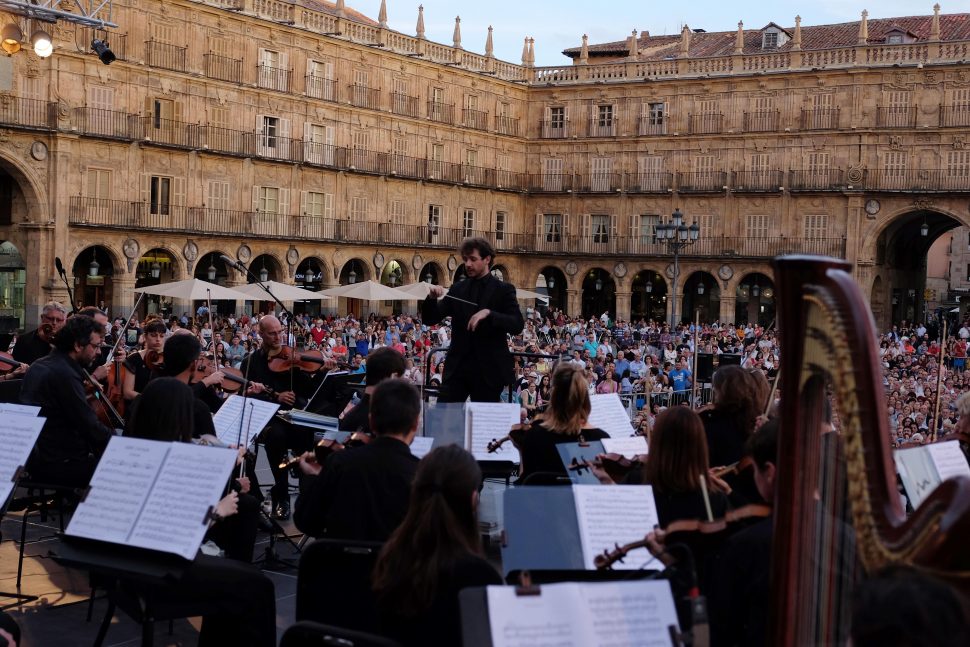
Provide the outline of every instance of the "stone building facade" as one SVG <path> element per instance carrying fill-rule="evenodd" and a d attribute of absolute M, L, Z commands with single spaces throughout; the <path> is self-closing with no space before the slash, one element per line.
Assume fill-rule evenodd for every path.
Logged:
<path fill-rule="evenodd" d="M 420 13 L 415 36 L 405 35 L 339 4 L 269 0 L 114 0 L 115 31 L 103 33 L 61 22 L 53 28 L 55 55 L 43 60 L 26 51 L 0 61 L 0 239 L 12 262 L 0 258 L 0 311 L 35 323 L 41 303 L 67 297 L 53 264 L 62 258 L 78 300 L 129 310 L 136 286 L 195 277 L 232 285 L 246 281 L 219 258 L 225 253 L 270 278 L 320 289 L 365 278 L 398 285 L 424 279 L 449 286 L 461 270 L 455 247 L 466 234 L 484 234 L 497 244 L 499 272 L 519 287 L 548 292 L 552 303 L 572 314 L 772 321 L 775 298 L 769 262 L 778 253 L 801 252 L 842 256 L 853 263 L 879 322 L 921 316 L 928 245 L 945 231 L 970 222 L 970 63 L 970 22 L 965 15 L 932 15 L 814 27 L 780 26 L 655 37 L 634 34 L 625 41 L 566 50 L 574 64 L 551 68 L 534 67 L 534 44 L 527 38 L 519 65 L 494 59 L 489 38 L 483 55 L 464 50 L 459 22 L 451 46 L 427 41 Z M 698 240 L 675 255 L 655 234 L 676 209 L 699 228 Z M 88 48 L 93 38 L 106 38 L 119 60 L 106 67 Z M 376 310 L 377 304 L 338 303 L 337 309 Z M 188 309 L 189 305 L 152 302 L 148 308 Z"/>

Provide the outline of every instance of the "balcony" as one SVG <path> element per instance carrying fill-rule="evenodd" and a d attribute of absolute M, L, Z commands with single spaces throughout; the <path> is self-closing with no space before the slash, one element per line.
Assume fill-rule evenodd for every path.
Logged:
<path fill-rule="evenodd" d="M 338 164 L 340 167 L 359 172 L 385 175 L 389 173 L 390 163 L 390 155 L 386 153 L 355 148 L 349 149 L 338 149 Z M 341 163 L 339 161 L 339 152 L 345 151 L 346 161 Z"/>
<path fill-rule="evenodd" d="M 186 58 L 187 48 L 152 40 L 146 41 L 146 62 L 149 66 L 154 67 L 182 72 L 186 72 Z"/>
<path fill-rule="evenodd" d="M 371 88 L 363 85 L 352 84 L 348 86 L 348 102 L 355 107 L 376 110 L 380 108 L 380 89 Z"/>
<path fill-rule="evenodd" d="M 130 140 L 143 138 L 142 118 L 127 113 L 95 108 L 82 107 L 73 109 L 72 124 L 79 132 L 85 135 L 117 139 Z"/>
<path fill-rule="evenodd" d="M 495 186 L 495 170 L 483 167 L 475 166 L 466 164 L 462 166 L 462 175 L 463 183 L 470 186 L 485 187 L 490 187 Z"/>
<path fill-rule="evenodd" d="M 198 126 L 190 126 L 190 139 L 192 148 L 229 155 L 248 157 L 254 157 L 256 153 L 256 134 L 250 131 L 240 131 L 214 126 Z"/>
<path fill-rule="evenodd" d="M 52 130 L 56 128 L 57 122 L 56 104 L 40 100 L 29 99 L 7 96 L 0 96 L 0 123 L 33 129 Z"/>
<path fill-rule="evenodd" d="M 719 113 L 704 113 L 700 114 L 688 114 L 689 134 L 716 134 L 722 132 L 723 124 L 723 114 Z"/>
<path fill-rule="evenodd" d="M 426 160 L 426 168 L 425 179 L 429 181 L 441 182 L 453 184 L 459 184 L 463 182 L 462 165 L 436 160 Z"/>
<path fill-rule="evenodd" d="M 572 191 L 573 185 L 573 178 L 572 174 L 564 173 L 546 173 L 542 174 L 529 174 L 527 177 L 527 183 L 528 191 L 532 193 L 567 193 Z"/>
<path fill-rule="evenodd" d="M 210 78 L 220 80 L 236 83 L 242 83 L 242 60 L 238 59 L 234 59 L 209 52 L 204 57 L 205 75 Z"/>
<path fill-rule="evenodd" d="M 668 172 L 643 172 L 641 173 L 631 173 L 626 176 L 625 190 L 630 193 L 641 193 L 664 194 L 669 193 L 673 191 L 673 174 Z"/>
<path fill-rule="evenodd" d="M 916 124 L 916 106 L 881 106 L 877 108 L 876 123 L 878 128 L 915 128 Z"/>
<path fill-rule="evenodd" d="M 843 178 L 843 172 L 839 170 L 816 169 L 789 171 L 789 178 L 788 187 L 791 192 L 801 191 L 812 192 L 843 191 L 846 187 Z"/>
<path fill-rule="evenodd" d="M 454 124 L 454 105 L 429 100 L 427 104 L 427 116 L 429 120 L 447 124 Z"/>
<path fill-rule="evenodd" d="M 865 181 L 865 189 L 872 192 L 931 193 L 970 193 L 970 169 L 871 169 L 867 171 Z"/>
<path fill-rule="evenodd" d="M 189 125 L 183 122 L 150 116 L 142 118 L 142 135 L 145 140 L 155 144 L 186 148 L 190 148 Z"/>
<path fill-rule="evenodd" d="M 743 119 L 742 128 L 744 132 L 775 132 L 778 130 L 780 121 L 780 113 L 776 110 L 763 111 L 744 112 Z"/>
<path fill-rule="evenodd" d="M 616 129 L 616 120 L 612 118 L 591 118 L 588 123 L 588 137 L 614 137 Z"/>
<path fill-rule="evenodd" d="M 354 244 L 398 245 L 453 249 L 459 244 L 466 232 L 459 228 L 434 227 L 309 216 L 164 205 L 72 196 L 69 205 L 69 225 L 84 227 L 102 227 L 116 229 L 234 237 L 245 236 Z M 563 234 L 561 229 L 556 232 L 501 233 L 500 248 L 525 253 L 540 252 L 567 255 L 647 255 L 670 258 L 672 251 L 649 236 L 615 236 L 611 234 L 576 236 Z M 696 243 L 681 251 L 681 256 L 691 258 L 722 258 L 726 257 L 767 259 L 783 253 L 809 253 L 845 258 L 845 238 L 727 237 L 706 237 L 702 236 Z"/>
<path fill-rule="evenodd" d="M 677 190 L 681 193 L 717 193 L 724 192 L 727 188 L 727 173 L 718 171 L 700 171 L 702 172 L 678 173 L 678 185 Z"/>
<path fill-rule="evenodd" d="M 554 120 L 544 120 L 540 121 L 540 137 L 544 139 L 565 139 L 568 135 L 568 126 L 566 121 L 553 119 Z"/>
<path fill-rule="evenodd" d="M 839 108 L 820 108 L 816 109 L 804 109 L 801 111 L 800 128 L 803 130 L 829 130 L 838 128 L 840 121 L 840 112 Z"/>
<path fill-rule="evenodd" d="M 307 97 L 333 102 L 337 102 L 337 80 L 308 74 L 305 78 L 306 90 Z"/>
<path fill-rule="evenodd" d="M 299 163 L 303 161 L 303 153 L 304 141 L 280 136 L 270 133 L 260 133 L 255 135 L 256 145 L 256 156 L 268 159 Z"/>
<path fill-rule="evenodd" d="M 758 170 L 756 171 L 740 171 L 734 172 L 731 190 L 736 193 L 781 193 L 784 188 L 784 173 L 779 170 Z"/>
<path fill-rule="evenodd" d="M 419 98 L 399 93 L 391 93 L 391 111 L 395 114 L 415 118 L 420 118 L 420 102 Z"/>
<path fill-rule="evenodd" d="M 610 172 L 591 172 L 587 174 L 579 176 L 582 180 L 577 187 L 578 193 L 614 193 L 621 190 L 622 186 L 622 174 Z"/>
<path fill-rule="evenodd" d="M 942 127 L 963 127 L 970 126 L 970 104 L 953 104 L 955 105 L 943 106 L 940 107 L 941 114 L 940 119 L 940 123 Z"/>
<path fill-rule="evenodd" d="M 289 92 L 292 71 L 288 69 L 274 67 L 263 64 L 257 65 L 257 84 L 260 88 L 282 92 Z"/>
<path fill-rule="evenodd" d="M 462 112 L 462 124 L 467 128 L 479 130 L 488 130 L 488 112 L 475 109 L 465 108 Z"/>
<path fill-rule="evenodd" d="M 494 119 L 495 123 L 495 130 L 497 134 L 503 135 L 518 136 L 519 132 L 519 120 L 513 117 L 496 115 Z"/>
<path fill-rule="evenodd" d="M 638 118 L 637 132 L 638 136 L 661 135 L 666 134 L 666 121 L 663 115 L 643 115 Z"/>

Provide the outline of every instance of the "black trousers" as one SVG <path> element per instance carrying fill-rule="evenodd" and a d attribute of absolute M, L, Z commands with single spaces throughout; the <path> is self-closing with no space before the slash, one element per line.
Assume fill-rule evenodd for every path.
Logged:
<path fill-rule="evenodd" d="M 459 372 L 449 376 L 443 383 L 439 392 L 438 402 L 448 403 L 453 402 L 463 402 L 469 398 L 474 402 L 500 402 L 502 389 L 507 385 L 490 383 L 483 380 L 481 374 L 473 374 L 469 372 Z"/>
<path fill-rule="evenodd" d="M 210 529 L 208 535 L 225 553 L 225 557 L 247 563 L 252 561 L 257 533 L 260 504 L 258 500 L 250 494 L 239 494 L 237 513 L 218 522 Z"/>
<path fill-rule="evenodd" d="M 312 449 L 315 434 L 311 428 L 294 425 L 283 420 L 273 419 L 260 435 L 260 440 L 264 443 L 266 454 L 274 479 L 274 484 L 270 491 L 272 501 L 274 506 L 280 502 L 288 500 L 288 474 L 279 468 L 280 463 L 286 458 L 287 450 L 292 450 L 296 455 Z"/>

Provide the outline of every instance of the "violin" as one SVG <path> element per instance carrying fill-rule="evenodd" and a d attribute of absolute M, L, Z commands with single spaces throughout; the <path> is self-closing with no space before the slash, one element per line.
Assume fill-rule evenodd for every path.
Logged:
<path fill-rule="evenodd" d="M 38 326 L 37 333 L 40 338 L 45 341 L 49 343 L 53 342 L 54 330 L 53 324 L 47 323 L 43 323 Z"/>
<path fill-rule="evenodd" d="M 312 456 L 308 457 L 308 462 L 323 465 L 327 458 L 332 454 L 353 447 L 369 444 L 373 438 L 371 435 L 363 432 L 354 432 L 342 443 L 334 439 L 322 439 L 314 446 Z M 296 468 L 301 459 L 300 455 L 284 461 L 280 463 L 279 469 L 284 470 Z"/>
<path fill-rule="evenodd" d="M 220 367 L 214 366 L 205 359 L 199 361 L 194 372 L 193 381 L 200 381 L 217 371 L 222 372 L 223 376 L 222 380 L 217 386 L 224 391 L 230 393 L 234 393 L 249 386 L 252 382 L 246 379 L 240 370 L 229 367 Z M 275 398 L 277 393 L 268 387 L 264 387 L 264 393 L 271 398 Z"/>
<path fill-rule="evenodd" d="M 20 368 L 23 364 L 13 358 L 11 354 L 4 352 L 0 352 L 0 374 L 5 374 Z"/>
<path fill-rule="evenodd" d="M 749 468 L 753 467 L 753 460 L 749 455 L 730 465 L 711 468 L 711 475 L 717 478 L 722 478 L 733 474 L 737 475 Z"/>
<path fill-rule="evenodd" d="M 333 366 L 332 360 L 327 359 L 321 351 L 317 350 L 299 352 L 288 346 L 282 346 L 278 354 L 269 360 L 269 369 L 274 372 L 286 372 L 293 368 L 299 369 L 308 372 L 316 372 L 322 369 L 327 369 Z"/>
<path fill-rule="evenodd" d="M 487 453 L 495 453 L 507 442 L 511 441 L 516 448 L 520 448 L 521 442 L 524 435 L 531 427 L 531 425 L 519 423 L 511 427 L 509 434 L 500 438 L 491 440 L 487 445 Z"/>
<path fill-rule="evenodd" d="M 144 363 L 149 370 L 153 372 L 164 369 L 164 357 L 163 352 L 155 350 L 148 350 L 144 355 Z"/>
<path fill-rule="evenodd" d="M 109 427 L 124 429 L 125 425 L 124 419 L 118 411 L 111 403 L 101 385 L 87 370 L 81 369 L 86 381 L 86 387 L 89 391 L 90 395 L 89 397 L 92 408 L 102 423 Z"/>
<path fill-rule="evenodd" d="M 107 378 L 107 397 L 112 406 L 123 416 L 125 407 L 125 402 L 123 386 L 128 370 L 123 361 L 117 357 L 112 358 L 112 364 L 108 371 Z"/>

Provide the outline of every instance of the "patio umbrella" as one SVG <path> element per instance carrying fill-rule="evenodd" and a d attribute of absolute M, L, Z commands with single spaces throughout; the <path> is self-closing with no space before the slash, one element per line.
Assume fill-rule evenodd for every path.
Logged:
<path fill-rule="evenodd" d="M 197 279 L 191 279 L 182 281 L 165 283 L 135 289 L 134 292 L 165 296 L 188 300 L 249 300 L 253 298 L 242 292 Z"/>
<path fill-rule="evenodd" d="M 399 299 L 406 300 L 423 300 L 428 294 L 431 284 L 424 282 L 419 282 L 395 288 L 394 290 L 409 297 L 399 297 Z M 539 299 L 548 302 L 549 297 L 539 293 L 517 288 L 516 291 L 517 300 Z"/>
<path fill-rule="evenodd" d="M 541 300 L 548 303 L 550 296 L 539 293 L 519 288 L 516 288 L 516 295 L 518 300 L 537 299 Z"/>
<path fill-rule="evenodd" d="M 320 292 L 316 292 L 293 285 L 282 283 L 275 281 L 269 281 L 263 284 L 267 286 L 276 298 L 282 301 L 296 301 L 330 299 L 331 297 L 325 295 Z M 248 295 L 248 299 L 262 300 L 266 300 L 270 299 L 269 295 L 261 288 L 259 284 L 253 283 L 233 289 Z"/>
<path fill-rule="evenodd" d="M 345 285 L 328 289 L 314 294 L 320 294 L 332 297 L 342 297 L 359 299 L 369 301 L 395 301 L 408 300 L 405 295 L 392 288 L 372 280 Z"/>

